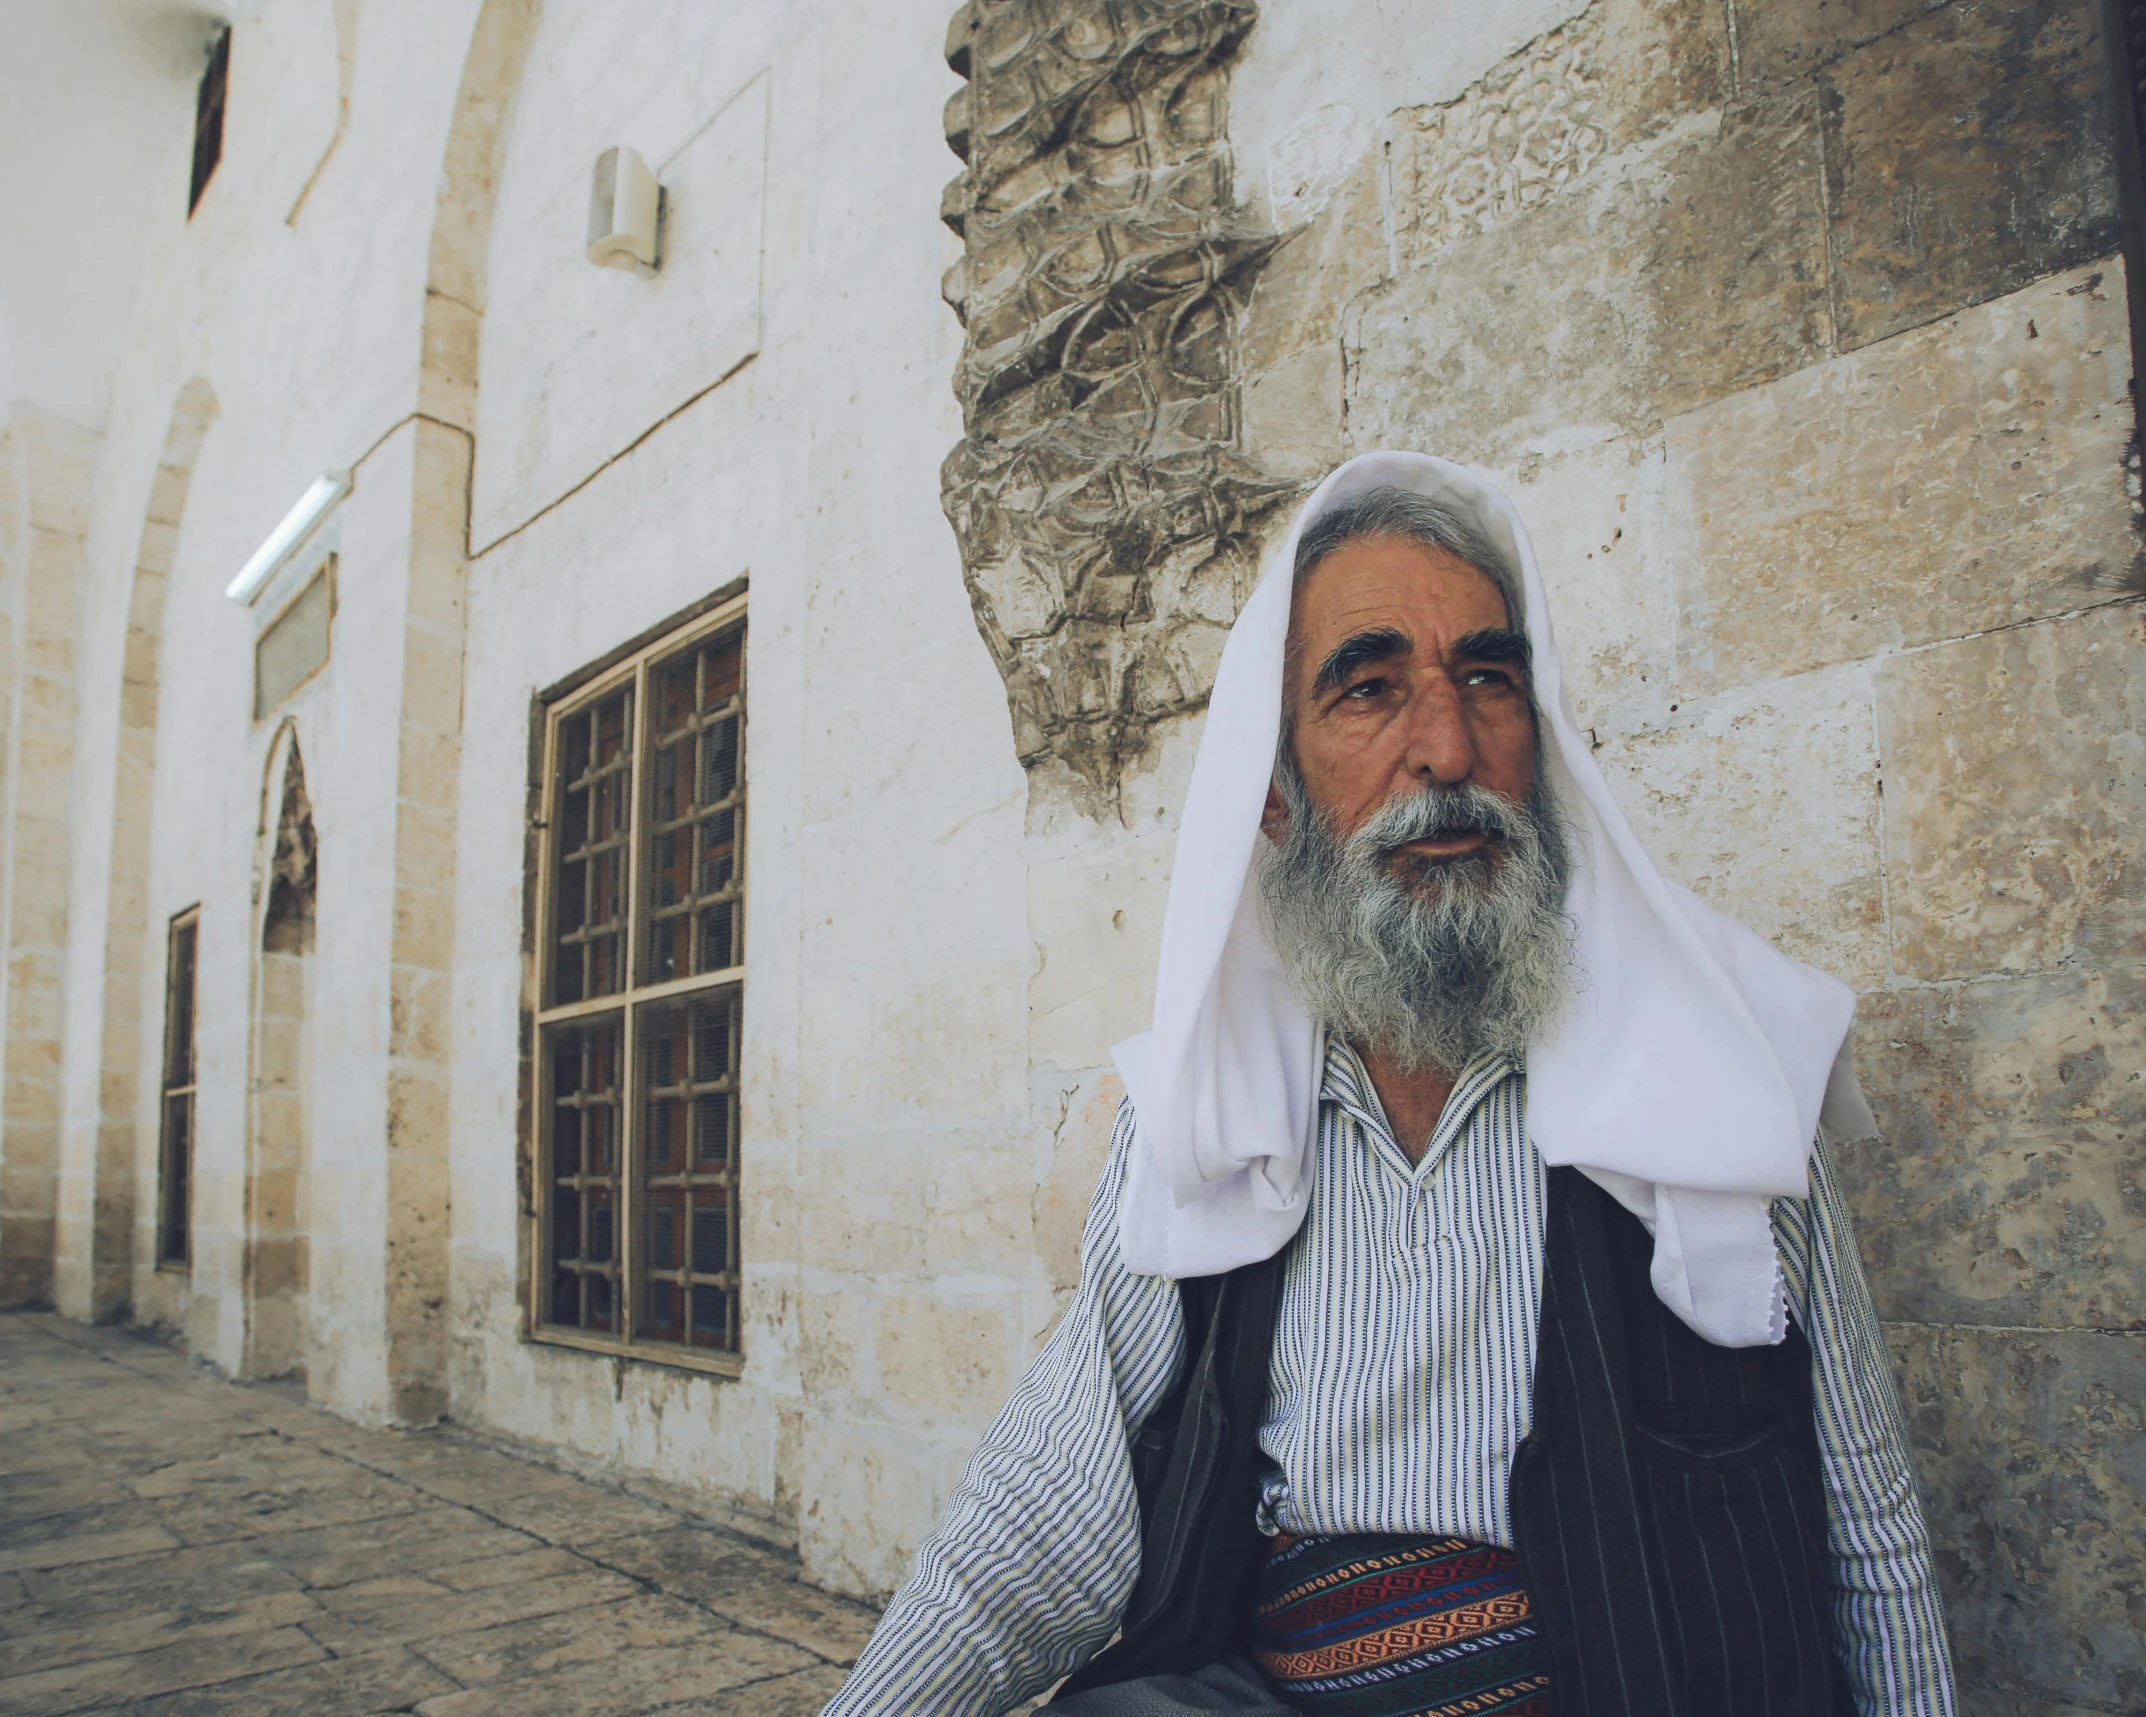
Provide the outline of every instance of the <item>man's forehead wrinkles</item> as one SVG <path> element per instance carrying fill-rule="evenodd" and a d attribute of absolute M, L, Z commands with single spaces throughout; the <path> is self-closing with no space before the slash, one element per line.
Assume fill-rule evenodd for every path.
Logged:
<path fill-rule="evenodd" d="M 1296 624 L 1315 636 L 1338 637 L 1374 627 L 1388 627 L 1404 633 L 1417 643 L 1426 625 L 1433 634 L 1444 631 L 1454 635 L 1510 622 L 1501 597 L 1486 581 L 1473 574 L 1467 583 L 1407 585 L 1368 580 L 1352 581 L 1344 589 L 1323 591 L 1301 607 Z"/>

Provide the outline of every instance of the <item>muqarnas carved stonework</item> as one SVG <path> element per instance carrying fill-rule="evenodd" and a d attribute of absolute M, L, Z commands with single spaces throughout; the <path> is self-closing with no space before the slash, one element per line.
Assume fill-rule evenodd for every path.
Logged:
<path fill-rule="evenodd" d="M 1238 328 L 1246 295 L 1276 236 L 1235 204 L 1225 130 L 1227 71 L 1256 16 L 1250 0 L 969 0 L 950 28 L 947 60 L 968 82 L 947 107 L 947 137 L 968 168 L 948 188 L 943 215 L 966 245 L 944 288 L 968 333 L 956 380 L 966 433 L 943 467 L 943 505 L 958 537 L 976 621 L 1006 682 L 1019 757 L 1030 769 L 1054 759 L 1106 801 L 1146 749 L 1157 724 L 1205 704 L 1225 635 L 1254 577 L 1259 527 L 1294 488 L 1263 473 L 1241 446 Z"/>

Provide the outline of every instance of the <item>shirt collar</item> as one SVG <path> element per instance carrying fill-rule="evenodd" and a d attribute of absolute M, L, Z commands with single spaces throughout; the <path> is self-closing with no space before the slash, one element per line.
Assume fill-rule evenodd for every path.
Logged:
<path fill-rule="evenodd" d="M 1339 1106 L 1374 1138 L 1398 1146 L 1369 1075 L 1355 1049 L 1335 1033 L 1327 1033 L 1319 1100 Z M 1503 1083 L 1524 1073 L 1520 1060 L 1504 1052 L 1487 1052 L 1472 1059 L 1458 1077 L 1423 1156 L 1423 1164 L 1430 1164 L 1460 1135 L 1484 1100 Z"/>

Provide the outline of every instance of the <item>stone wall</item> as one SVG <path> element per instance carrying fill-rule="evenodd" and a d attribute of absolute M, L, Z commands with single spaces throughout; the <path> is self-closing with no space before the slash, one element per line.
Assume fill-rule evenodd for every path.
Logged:
<path fill-rule="evenodd" d="M 62 1192 L 62 970 L 67 949 L 71 790 L 76 718 L 76 650 L 97 436 L 55 413 L 18 402 L 0 433 L 0 736 L 0 946 L 0 1057 L 0 1305 L 49 1302 Z"/>
<path fill-rule="evenodd" d="M 1670 874 L 1863 993 L 1857 1050 L 1887 1137 L 1844 1165 L 1915 1430 L 1970 1709 L 1987 1713 L 2129 1712 L 2146 1692 L 2140 1480 L 2146 1476 L 2146 1228 L 2139 1162 L 2146 676 L 2124 284 L 2100 10 L 2090 3 L 1600 0 L 1538 14 L 1541 31 L 1464 79 L 1407 33 L 1392 48 L 1437 99 L 1351 118 L 1411 71 L 1262 66 L 1261 135 L 1239 139 L 1237 226 L 1283 233 L 1240 277 L 1231 351 L 1244 468 L 1302 486 L 1351 453 L 1397 445 L 1481 463 L 1508 483 L 1541 551 L 1577 714 L 1642 836 Z M 1060 1288 L 1114 1096 L 1107 1043 L 1144 1023 L 1168 842 L 1201 683 L 1176 681 L 1102 817 L 1031 742 L 1030 922 L 1044 958 L 1030 993 L 1039 1248 Z M 994 564 L 963 531 L 970 581 L 1019 726 L 1035 704 L 1024 655 L 995 636 Z M 1158 630 L 1113 633 L 1122 684 L 1177 671 Z M 1023 305 L 1048 273 L 1032 256 L 995 268 L 995 305 Z M 1241 57 L 1256 63 L 1265 29 L 1301 38 L 1292 0 L 1271 0 Z M 1105 509 L 1071 558 L 1108 561 L 1118 516 Z M 978 435 L 972 306 L 962 476 Z M 1346 24 L 1393 28 L 1368 7 Z"/>

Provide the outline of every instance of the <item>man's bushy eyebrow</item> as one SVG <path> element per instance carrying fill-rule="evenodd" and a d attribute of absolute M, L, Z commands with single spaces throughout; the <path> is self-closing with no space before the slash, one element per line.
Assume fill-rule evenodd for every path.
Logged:
<path fill-rule="evenodd" d="M 1321 663 L 1312 685 L 1312 695 L 1316 697 L 1339 688 L 1358 668 L 1411 653 L 1414 643 L 1407 635 L 1392 627 L 1378 627 L 1351 635 L 1335 647 Z"/>
<path fill-rule="evenodd" d="M 1531 665 L 1531 645 L 1525 634 L 1514 628 L 1481 628 L 1464 636 L 1455 643 L 1453 654 L 1456 660 L 1512 663 L 1525 670 Z"/>

